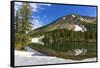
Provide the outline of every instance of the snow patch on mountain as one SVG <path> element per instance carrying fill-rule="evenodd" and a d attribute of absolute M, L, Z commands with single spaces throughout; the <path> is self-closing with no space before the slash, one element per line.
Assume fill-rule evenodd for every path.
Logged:
<path fill-rule="evenodd" d="M 82 25 L 73 25 L 75 26 L 74 31 L 80 31 L 83 32 L 88 30 Z"/>
<path fill-rule="evenodd" d="M 72 17 L 76 17 L 73 13 Z"/>

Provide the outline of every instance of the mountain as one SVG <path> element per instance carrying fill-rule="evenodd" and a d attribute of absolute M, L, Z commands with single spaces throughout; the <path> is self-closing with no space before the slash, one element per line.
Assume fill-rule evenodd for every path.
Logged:
<path fill-rule="evenodd" d="M 50 56 L 54 56 L 67 59 L 70 58 L 74 60 L 79 60 L 81 56 L 81 59 L 86 58 L 86 56 L 88 57 L 92 55 L 94 58 L 96 55 L 96 43 L 97 39 L 95 38 L 97 38 L 96 21 L 96 17 L 81 16 L 76 14 L 71 14 L 69 15 L 68 15 L 61 17 L 47 25 L 44 26 L 36 29 L 30 32 L 30 34 L 32 42 L 33 43 L 29 44 L 32 48 L 38 50 L 38 51 L 46 54 Z M 83 52 L 85 53 L 78 54 L 77 51 L 80 52 L 84 51 Z"/>
<path fill-rule="evenodd" d="M 69 15 L 68 15 L 61 17 L 49 24 L 42 27 L 36 29 L 32 31 L 33 33 L 33 31 L 36 32 L 40 31 L 45 32 L 51 31 L 59 29 L 63 29 L 77 31 L 81 31 L 82 32 L 87 31 L 89 25 L 89 28 L 91 25 L 94 29 L 96 26 L 96 17 L 82 16 L 81 16 L 77 14 L 71 14 Z"/>

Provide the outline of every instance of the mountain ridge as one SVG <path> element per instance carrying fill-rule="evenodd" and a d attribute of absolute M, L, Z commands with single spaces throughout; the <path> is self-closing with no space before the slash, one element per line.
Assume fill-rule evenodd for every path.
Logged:
<path fill-rule="evenodd" d="M 43 26 L 33 30 L 32 31 L 36 31 L 37 32 L 37 31 L 44 31 L 44 32 L 47 32 L 48 31 L 56 30 L 56 29 L 67 29 L 67 30 L 75 30 L 76 26 L 79 28 L 80 28 L 79 31 L 82 31 L 83 28 L 83 26 L 86 32 L 86 27 L 84 26 L 84 24 L 86 25 L 86 24 L 96 24 L 96 17 L 90 17 L 90 16 L 82 16 L 77 14 L 69 14 L 69 15 L 66 15 L 58 18 L 59 18 L 50 23 L 50 24 L 47 24 L 48 25 Z M 78 30 L 76 30 L 77 32 Z M 81 29 L 81 30 L 80 29 Z"/>
<path fill-rule="evenodd" d="M 47 26 L 54 23 L 55 22 L 63 17 L 67 16 L 74 15 L 80 16 L 79 14 L 73 14 L 75 13 L 71 14 L 70 14 L 62 16 L 50 23 L 46 25 L 45 25 L 41 27 Z M 81 15 L 82 18 L 83 17 L 87 17 L 88 19 L 88 17 L 93 19 L 97 17 L 84 16 Z M 37 28 L 33 30 L 39 29 Z M 41 28 L 40 26 L 39 28 Z"/>

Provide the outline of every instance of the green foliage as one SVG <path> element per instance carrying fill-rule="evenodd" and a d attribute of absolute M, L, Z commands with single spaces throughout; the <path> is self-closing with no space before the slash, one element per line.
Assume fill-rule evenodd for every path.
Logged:
<path fill-rule="evenodd" d="M 32 30 L 32 25 L 31 20 L 30 16 L 31 18 L 31 8 L 29 4 L 27 3 L 23 3 L 20 9 L 16 11 L 16 15 L 15 19 L 16 17 L 15 24 L 15 28 L 16 26 L 15 31 L 16 31 L 15 34 L 15 48 L 19 50 L 25 49 L 23 48 L 30 43 L 30 35 L 29 37 L 28 32 Z"/>
<path fill-rule="evenodd" d="M 50 24 L 49 25 L 38 28 L 33 31 L 29 33 L 31 37 L 37 37 L 44 36 L 44 39 L 43 37 L 42 41 L 44 44 L 44 45 L 36 43 L 31 43 L 29 46 L 34 49 L 38 51 L 46 54 L 47 55 L 60 57 L 62 58 L 73 59 L 77 60 L 78 59 L 83 60 L 81 59 L 96 57 L 96 23 L 92 22 L 90 23 L 88 20 L 87 22 L 88 18 L 87 16 L 86 19 L 83 19 L 87 21 L 83 21 L 82 22 L 79 18 L 81 17 L 79 16 L 78 16 L 75 18 L 71 17 L 73 16 L 69 16 L 65 18 L 67 19 L 65 20 L 66 19 L 62 20 L 59 19 Z M 85 32 L 77 31 L 73 31 L 74 28 L 73 28 L 69 30 L 70 26 L 71 28 L 70 23 L 72 26 L 76 24 L 77 25 L 84 25 L 86 27 L 86 31 Z M 76 49 L 78 49 L 82 50 L 82 49 L 86 51 L 86 54 L 82 54 L 75 56 L 74 53 L 76 52 L 72 51 Z"/>
<path fill-rule="evenodd" d="M 16 33 L 15 36 L 15 48 L 19 50 L 25 49 L 23 48 L 29 44 L 31 40 L 29 38 L 30 36 L 26 34 L 20 33 Z"/>
<path fill-rule="evenodd" d="M 31 31 L 32 29 L 31 16 L 31 8 L 29 4 L 27 3 L 23 3 L 20 9 L 19 10 L 19 14 L 21 22 L 20 23 L 21 26 L 20 31 L 21 32 L 25 33 Z"/>
<path fill-rule="evenodd" d="M 96 42 L 96 30 L 95 32 L 96 28 L 91 28 L 91 30 L 88 26 L 87 31 L 83 32 L 79 31 L 76 32 L 76 31 L 64 29 L 59 29 L 51 31 L 46 32 L 40 31 L 36 32 L 30 35 L 33 37 L 44 36 L 46 37 L 43 39 L 44 41 L 51 40 L 51 39 L 54 40 L 58 41 L 58 40 L 63 41 L 67 40 L 65 41 L 83 41 L 92 42 Z M 94 29 L 95 29 L 95 30 L 94 31 Z"/>
<path fill-rule="evenodd" d="M 42 38 L 42 42 L 44 43 L 44 45 L 32 43 L 33 44 L 29 45 L 30 47 L 38 51 L 47 54 L 45 55 L 56 56 L 61 58 L 70 59 L 77 60 L 81 60 L 87 58 L 91 58 L 96 57 L 96 31 L 92 31 L 96 28 L 91 29 L 93 28 L 90 29 L 88 26 L 87 31 L 84 32 L 78 31 L 77 32 L 75 31 L 63 29 L 59 29 L 51 31 L 46 32 L 42 32 L 41 30 L 41 32 L 37 32 L 32 35 L 35 36 L 39 36 L 41 34 L 42 37 L 44 35 L 45 36 L 43 40 Z M 72 51 L 76 49 L 81 49 L 79 50 L 83 49 L 87 50 L 86 54 L 82 55 L 84 54 L 81 54 L 77 56 L 76 56 L 72 53 L 75 53 Z"/>
<path fill-rule="evenodd" d="M 87 58 L 96 57 L 96 43 L 92 43 L 91 41 L 91 43 L 83 42 L 77 42 L 63 41 L 53 41 L 52 43 L 48 41 L 43 43 L 45 44 L 44 45 L 33 43 L 29 45 L 30 47 L 38 51 L 50 56 L 56 56 L 62 58 L 69 59 L 79 60 L 80 59 L 81 60 Z M 83 55 L 84 54 L 82 54 L 75 56 L 73 50 L 75 50 L 76 49 L 81 49 L 79 50 L 84 49 L 88 51 Z M 78 56 L 78 59 L 77 58 Z"/>

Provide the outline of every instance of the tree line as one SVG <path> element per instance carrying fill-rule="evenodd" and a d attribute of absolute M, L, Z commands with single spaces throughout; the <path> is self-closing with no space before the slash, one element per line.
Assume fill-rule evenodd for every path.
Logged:
<path fill-rule="evenodd" d="M 88 29 L 87 27 L 87 31 L 83 32 L 79 31 L 76 31 L 64 29 L 58 29 L 51 31 L 46 32 L 42 31 L 37 32 L 32 34 L 33 37 L 37 37 L 42 36 L 44 35 L 44 39 L 41 39 L 45 42 L 47 42 L 49 39 L 49 43 L 52 39 L 52 41 L 77 41 L 75 42 L 80 41 L 92 42 L 96 42 L 96 32 L 97 31 L 93 30 L 97 28 L 92 28 L 94 29 L 90 28 Z"/>

